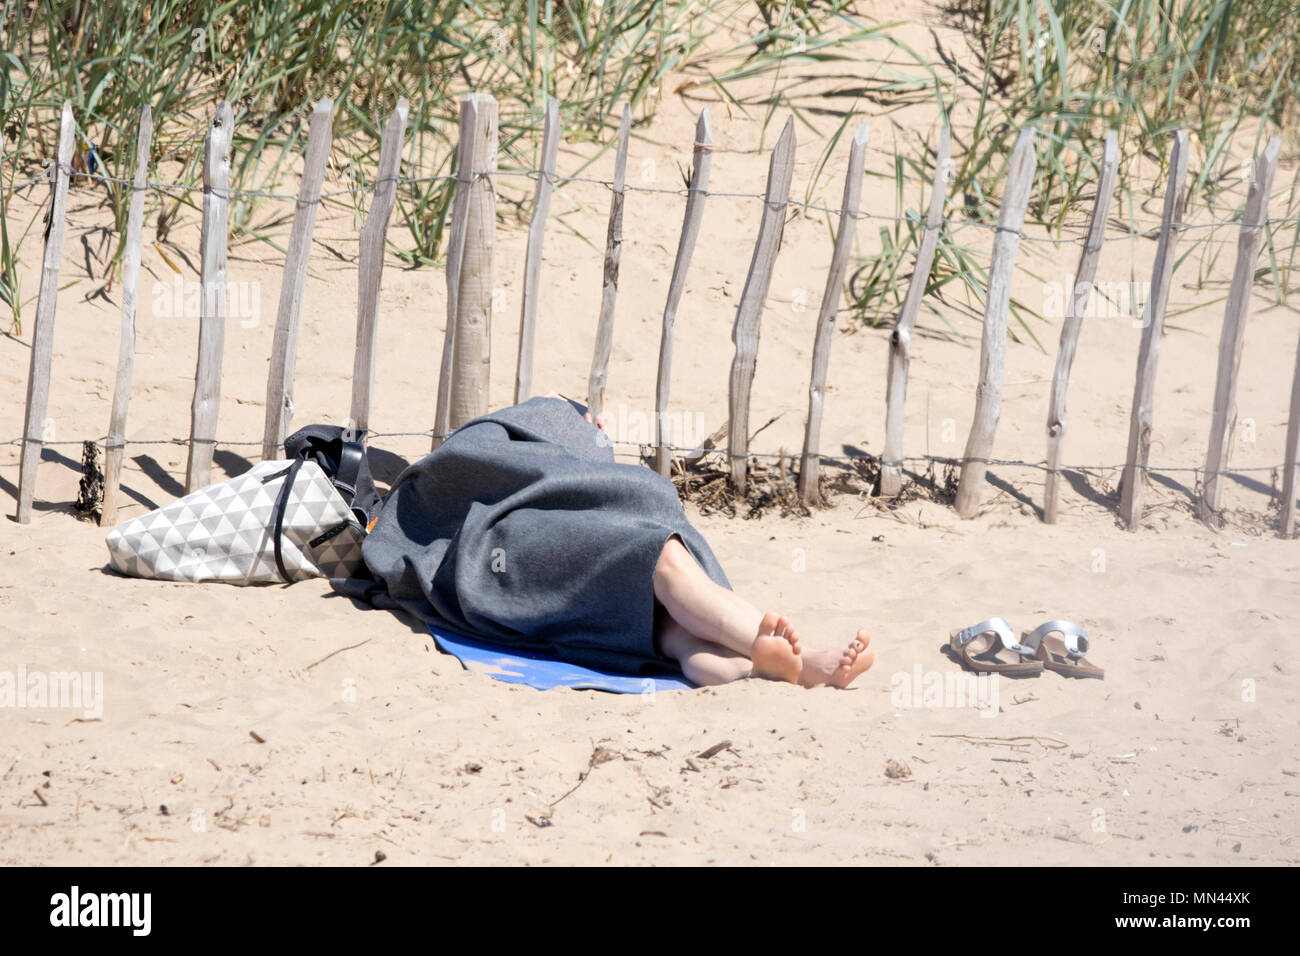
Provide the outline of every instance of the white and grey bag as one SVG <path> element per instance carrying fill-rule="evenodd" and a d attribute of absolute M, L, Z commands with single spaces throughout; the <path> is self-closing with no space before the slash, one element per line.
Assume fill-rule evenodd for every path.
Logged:
<path fill-rule="evenodd" d="M 190 494 L 164 507 L 119 525 L 106 537 L 112 567 L 125 575 L 180 581 L 220 581 L 238 584 L 289 582 L 309 577 L 353 577 L 363 568 L 361 546 L 367 531 L 324 469 L 314 461 L 296 458 L 261 462 L 243 475 Z"/>

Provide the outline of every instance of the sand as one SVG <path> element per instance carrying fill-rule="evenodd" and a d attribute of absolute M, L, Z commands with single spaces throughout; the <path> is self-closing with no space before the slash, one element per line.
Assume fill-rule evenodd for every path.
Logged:
<path fill-rule="evenodd" d="M 878 662 L 850 691 L 806 690 L 755 681 L 686 693 L 624 696 L 513 687 L 464 670 L 407 621 L 335 597 L 323 580 L 254 589 L 122 579 L 106 571 L 105 530 L 72 515 L 80 471 L 75 444 L 46 449 L 31 525 L 0 521 L 0 672 L 102 674 L 102 707 L 0 708 L 0 862 L 7 864 L 511 864 L 1278 864 L 1300 860 L 1295 633 L 1300 623 L 1300 542 L 1276 538 L 1267 469 L 1227 482 L 1225 527 L 1212 530 L 1193 518 L 1194 473 L 1164 470 L 1147 488 L 1147 516 L 1135 534 L 1119 528 L 1113 490 L 1125 446 L 1139 331 L 1128 314 L 1086 320 L 1071 385 L 1066 462 L 1096 469 L 1064 484 L 1059 524 L 1041 523 L 1042 471 L 994 465 L 980 516 L 964 522 L 947 506 L 921 497 L 889 511 L 852 492 L 807 517 L 693 515 L 741 592 L 794 618 L 809 644 L 837 646 L 868 626 Z M 117 349 L 119 290 L 97 298 L 100 194 L 80 184 L 69 202 L 49 417 L 59 442 L 104 435 Z M 672 403 L 690 427 L 708 433 L 725 419 L 730 332 L 762 204 L 712 197 L 678 320 Z M 796 453 L 801 445 L 813 332 L 831 246 L 826 220 L 799 214 L 788 222 L 764 319 L 751 422 L 776 421 L 754 441 L 754 451 Z M 537 338 L 536 389 L 584 395 L 597 316 L 607 191 L 574 183 L 557 191 L 547 235 Z M 653 404 L 660 318 L 681 219 L 682 198 L 631 192 L 607 407 L 616 435 L 633 443 Z M 1219 329 L 1236 236 L 1231 229 L 1201 291 L 1192 259 L 1176 274 L 1157 387 L 1153 466 L 1193 468 L 1205 460 Z M 373 425 L 381 433 L 431 427 L 446 301 L 441 268 L 406 269 L 394 257 L 384 275 Z M 355 223 L 336 211 L 321 215 L 299 342 L 295 422 L 343 422 L 349 399 L 355 301 Z M 1085 626 L 1105 681 L 1071 681 L 1052 675 L 995 685 L 996 707 L 932 690 L 957 668 L 940 651 L 950 631 L 996 614 L 1023 630 L 1054 617 Z M 657 118 L 633 131 L 629 183 L 676 185 L 699 107 L 710 105 L 715 136 L 714 189 L 759 193 L 777 127 L 761 132 L 762 105 L 745 117 L 704 88 L 670 93 Z M 965 342 L 925 312 L 914 345 L 905 453 L 960 455 L 974 403 L 979 325 L 958 302 L 942 305 Z M 1233 468 L 1266 468 L 1280 463 L 1299 319 L 1257 285 L 1242 359 Z M 198 322 L 151 311 L 174 274 L 146 242 L 131 439 L 186 435 Z M 232 245 L 230 276 L 258 299 L 260 316 L 232 316 L 227 332 L 220 437 L 257 442 L 282 258 L 258 243 Z M 833 347 L 822 447 L 881 450 L 887 331 L 863 328 L 845 311 Z M 1011 343 L 997 456 L 1039 462 L 1059 318 L 1030 319 L 1042 344 Z M 510 402 L 526 227 L 508 210 L 497 234 L 497 274 L 505 309 L 494 317 L 492 404 Z M 176 498 L 184 478 L 184 447 L 146 443 L 127 449 L 122 519 Z M 1035 244 L 1020 250 L 1014 294 L 1039 314 L 1075 268 L 1078 247 Z M 0 440 L 21 435 L 31 313 L 22 338 L 0 338 Z M 928 105 L 888 112 L 862 103 L 874 128 L 868 170 L 889 174 L 890 119 L 929 138 L 936 118 Z M 1118 284 L 1149 277 L 1154 240 L 1108 244 L 1097 279 Z M 837 117 L 810 113 L 816 132 L 801 126 L 793 195 L 803 199 Z M 377 438 L 381 479 L 427 451 L 426 437 Z M 842 140 L 810 198 L 834 207 L 848 150 Z M 20 448 L 0 445 L 0 500 L 11 516 Z M 259 453 L 252 444 L 218 449 L 216 478 L 240 473 Z M 866 179 L 863 208 L 893 214 L 892 178 Z M 188 212 L 171 238 L 196 263 L 198 217 Z M 24 244 L 24 289 L 34 290 L 39 243 Z M 935 15 L 921 7 L 906 35 L 924 44 Z M 591 145 L 565 143 L 559 169 L 576 169 Z M 858 256 L 878 250 L 877 222 L 858 229 Z M 1139 220 L 1156 219 L 1161 193 L 1153 176 Z M 1278 184 L 1292 182 L 1296 156 L 1285 154 Z M 609 176 L 609 154 L 587 174 Z"/>

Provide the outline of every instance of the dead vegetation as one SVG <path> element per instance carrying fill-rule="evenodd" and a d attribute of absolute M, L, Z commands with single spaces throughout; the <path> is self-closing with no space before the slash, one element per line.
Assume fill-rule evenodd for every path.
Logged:
<path fill-rule="evenodd" d="M 711 452 L 699 457 L 674 460 L 671 477 L 681 500 L 695 505 L 703 515 L 721 514 L 728 517 L 759 518 L 771 513 L 786 517 L 809 517 L 813 511 L 801 498 L 798 489 L 798 465 L 795 456 L 782 453 L 769 459 L 751 458 L 748 465 L 746 489 L 742 496 L 732 485 L 725 453 Z M 841 459 L 822 458 L 818 484 L 819 502 L 813 506 L 830 507 L 845 495 L 884 511 L 893 511 L 917 500 L 951 504 L 956 494 L 958 473 L 955 462 L 929 463 L 924 474 L 911 476 L 897 497 L 889 499 L 878 497 L 880 469 L 879 459 L 871 455 Z"/>

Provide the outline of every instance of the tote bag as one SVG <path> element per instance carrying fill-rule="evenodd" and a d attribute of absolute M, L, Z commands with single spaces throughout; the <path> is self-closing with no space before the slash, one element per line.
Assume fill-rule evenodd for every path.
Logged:
<path fill-rule="evenodd" d="M 203 489 L 116 527 L 107 537 L 111 567 L 126 575 L 177 581 L 220 581 L 238 584 L 289 582 L 309 577 L 356 577 L 363 567 L 361 548 L 366 530 L 329 475 L 314 461 L 299 458 L 261 462 L 241 476 Z"/>

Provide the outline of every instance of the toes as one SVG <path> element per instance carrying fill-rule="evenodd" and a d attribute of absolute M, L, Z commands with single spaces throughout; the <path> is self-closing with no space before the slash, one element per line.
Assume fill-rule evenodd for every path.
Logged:
<path fill-rule="evenodd" d="M 869 669 L 874 662 L 874 653 L 868 649 L 856 650 L 849 649 L 843 657 L 840 667 L 843 671 L 863 672 Z"/>
<path fill-rule="evenodd" d="M 842 652 L 839 664 L 836 670 L 846 672 L 852 670 L 859 661 L 865 659 L 870 652 L 857 641 L 855 641 Z"/>
<path fill-rule="evenodd" d="M 874 662 L 874 655 L 870 648 L 866 646 L 865 633 L 860 631 L 859 638 L 855 639 L 843 650 L 838 664 L 828 682 L 830 685 L 840 688 L 846 688 L 863 673 L 870 669 Z"/>
<path fill-rule="evenodd" d="M 768 612 L 762 619 L 758 632 L 760 636 L 778 633 L 779 623 L 780 619 L 776 612 Z"/>

